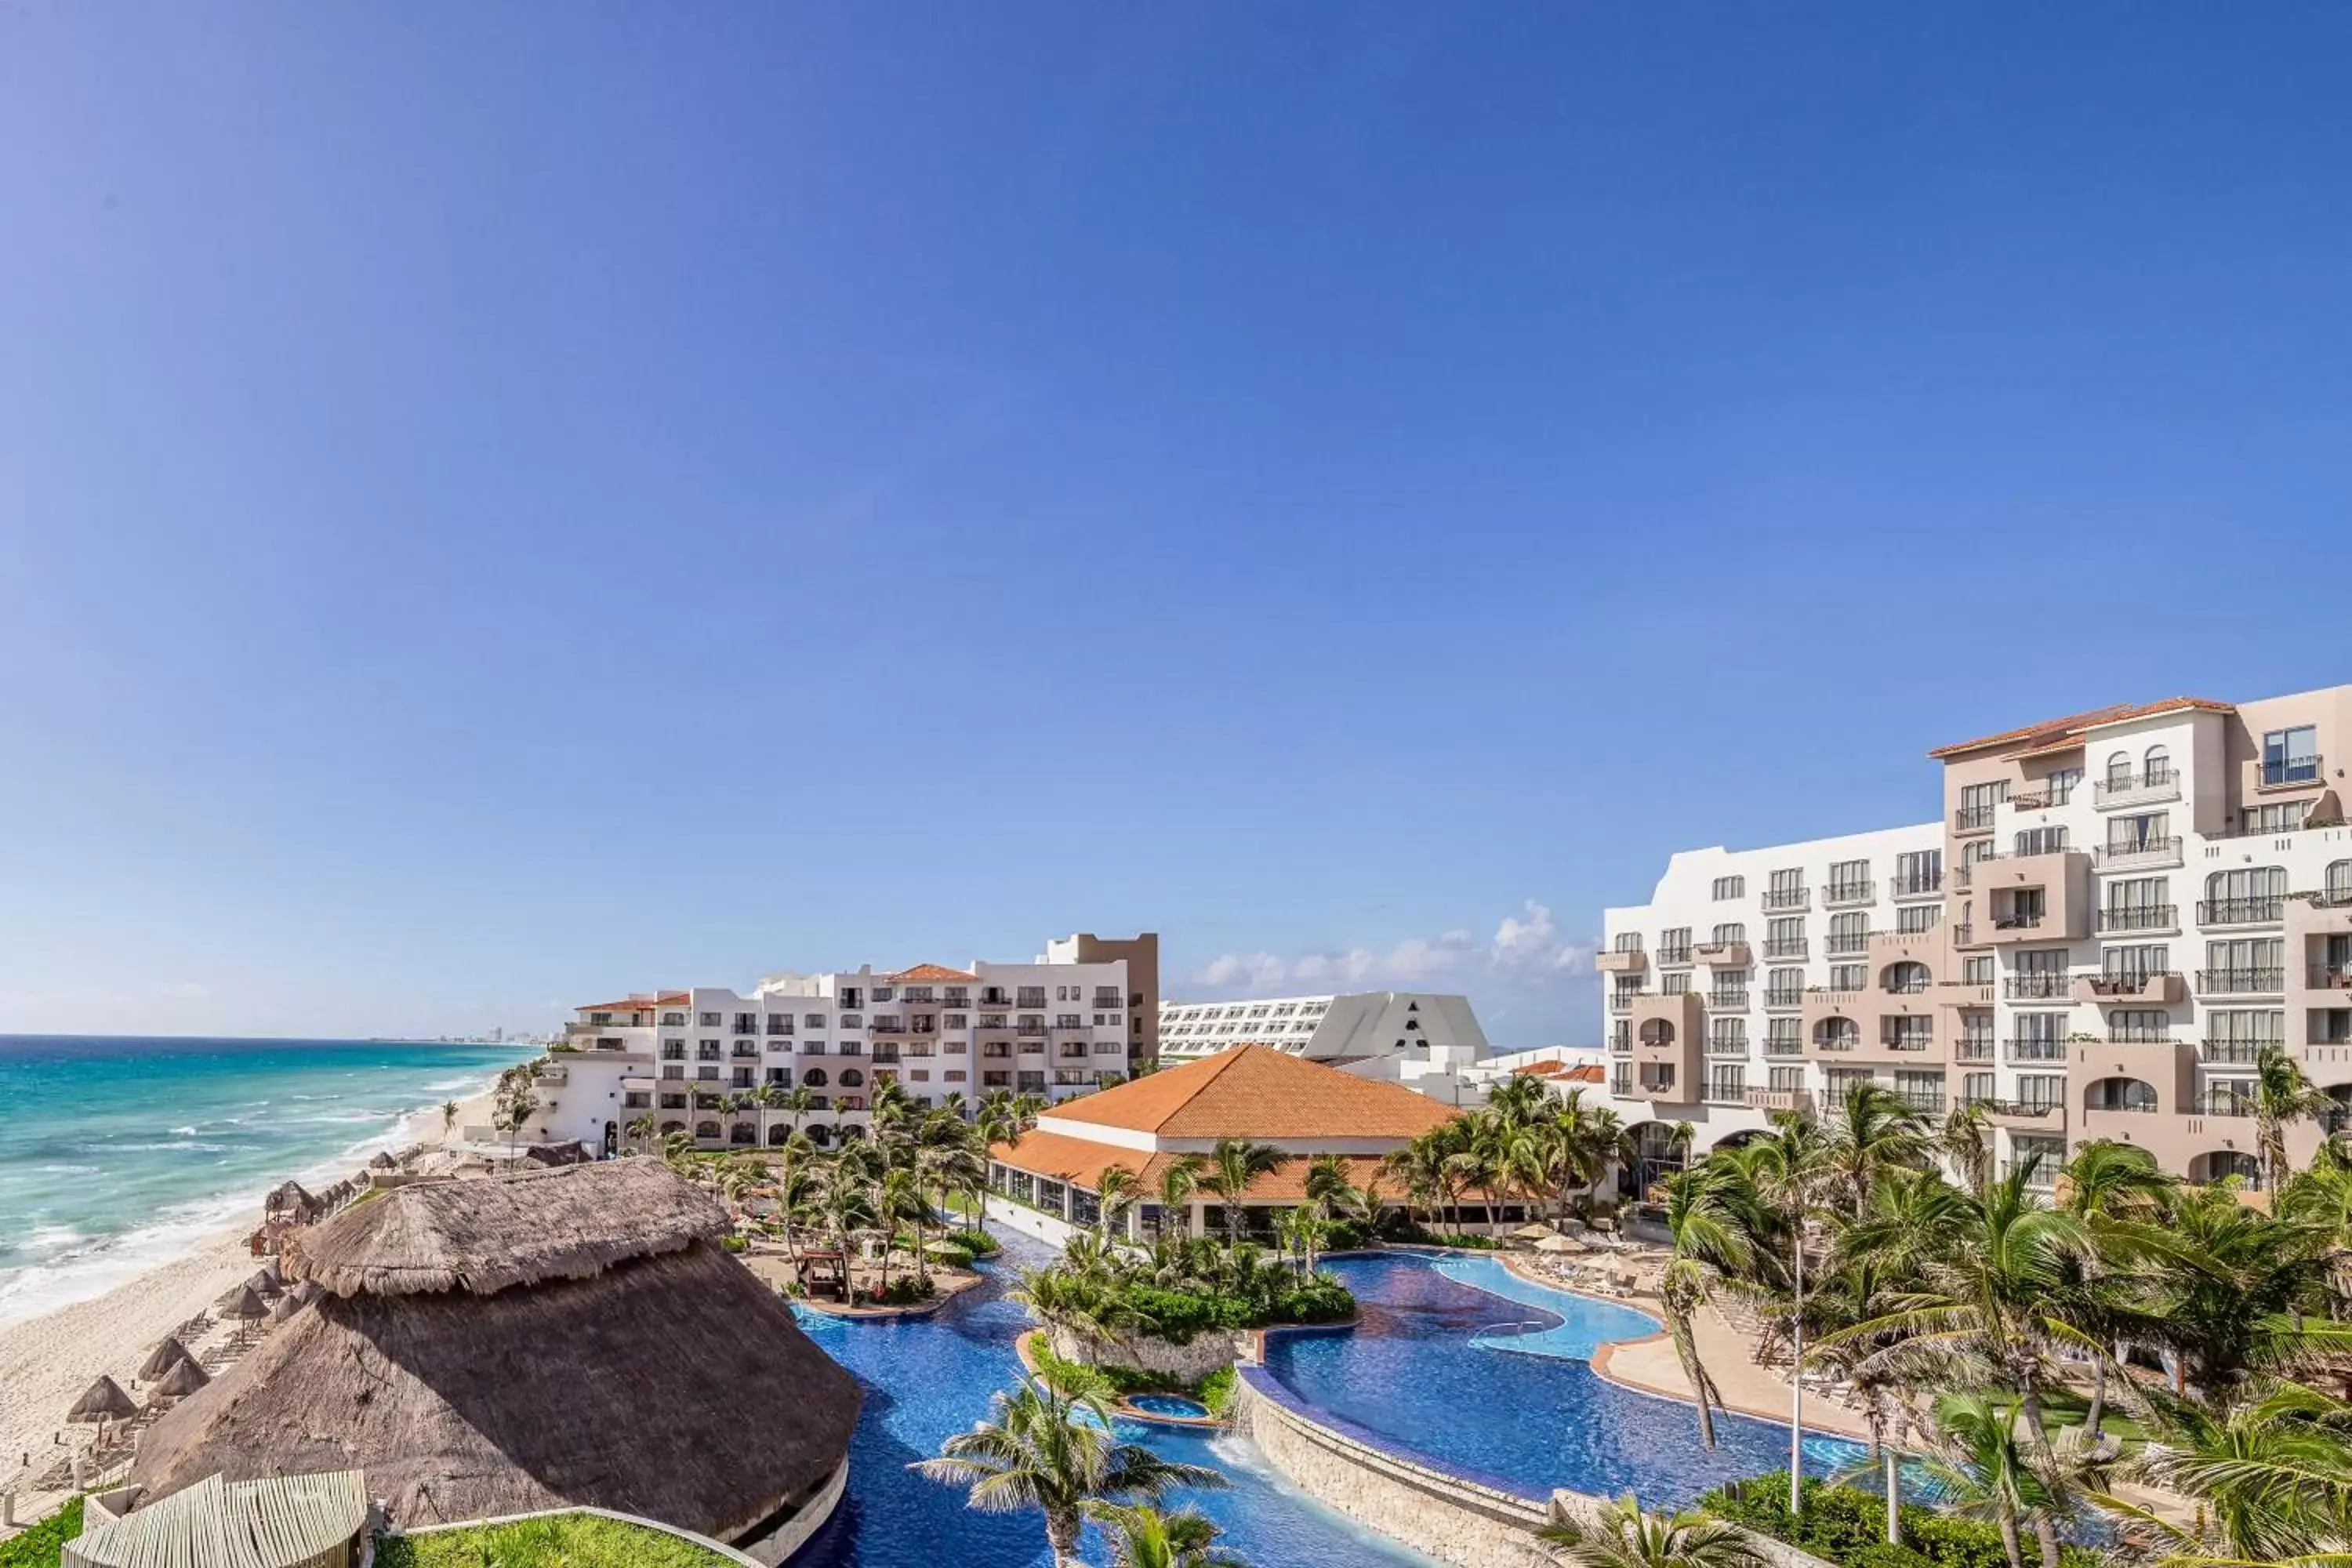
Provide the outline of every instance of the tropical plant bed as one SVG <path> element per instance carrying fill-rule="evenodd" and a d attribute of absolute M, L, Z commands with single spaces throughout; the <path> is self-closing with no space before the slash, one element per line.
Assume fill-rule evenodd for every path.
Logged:
<path fill-rule="evenodd" d="M 0 1545 L 0 1568 L 58 1568 L 65 1543 L 79 1537 L 82 1531 L 84 1503 L 78 1496 L 58 1513 L 29 1527 Z"/>
<path fill-rule="evenodd" d="M 502 1568 L 730 1568 L 730 1560 L 667 1531 L 590 1514 L 570 1513 L 408 1536 L 377 1535 L 374 1561 L 378 1568 L 478 1568 L 488 1563 Z"/>
<path fill-rule="evenodd" d="M 1035 1373 L 1068 1392 L 1118 1399 L 1139 1394 L 1169 1394 L 1194 1399 L 1221 1419 L 1232 1400 L 1236 1376 L 1230 1365 L 1192 1380 L 1116 1363 L 1094 1364 L 1070 1361 L 1055 1353 L 1045 1331 L 1032 1331 L 1020 1341 L 1020 1353 Z"/>
<path fill-rule="evenodd" d="M 1990 1522 L 1958 1518 L 1918 1504 L 1904 1504 L 1898 1511 L 1902 1545 L 1886 1542 L 1884 1498 L 1858 1489 L 1808 1478 L 1802 1485 L 1801 1518 L 1791 1522 L 1788 1509 L 1788 1475 L 1785 1470 L 1727 1484 L 1700 1498 L 1699 1509 L 1845 1568 L 2006 1568 L 2007 1560 L 1999 1527 Z M 2061 1568 L 2099 1568 L 2100 1553 L 2069 1542 L 2060 1547 Z"/>

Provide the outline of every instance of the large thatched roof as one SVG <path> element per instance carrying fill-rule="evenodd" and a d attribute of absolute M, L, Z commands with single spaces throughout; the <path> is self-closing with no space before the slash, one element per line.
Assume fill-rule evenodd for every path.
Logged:
<path fill-rule="evenodd" d="M 551 1279 L 585 1278 L 619 1260 L 676 1251 L 723 1234 L 728 1221 L 721 1206 L 655 1161 L 633 1160 L 527 1173 L 490 1181 L 422 1184 L 398 1189 L 391 1197 L 351 1209 L 285 1243 L 285 1270 L 291 1279 L 311 1280 L 335 1295 L 439 1292 L 457 1286 L 478 1295 Z"/>
<path fill-rule="evenodd" d="M 165 1496 L 221 1470 L 232 1480 L 361 1468 L 398 1523 L 408 1526 L 584 1504 L 634 1512 L 723 1539 L 739 1537 L 823 1483 L 844 1457 L 861 1398 L 856 1382 L 801 1332 L 787 1304 L 715 1244 L 722 1211 L 655 1161 L 625 1161 L 396 1190 L 301 1235 L 287 1260 L 289 1278 L 318 1279 L 328 1292 L 146 1434 L 131 1479 Z"/>

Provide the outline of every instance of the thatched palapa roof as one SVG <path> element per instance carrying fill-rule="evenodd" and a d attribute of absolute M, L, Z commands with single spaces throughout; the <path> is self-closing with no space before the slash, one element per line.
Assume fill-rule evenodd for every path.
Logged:
<path fill-rule="evenodd" d="M 802 1333 L 787 1304 L 718 1246 L 725 1211 L 655 1161 L 623 1161 L 397 1189 L 289 1239 L 285 1273 L 325 1291 L 232 1369 L 148 1431 L 131 1479 L 165 1496 L 221 1470 L 232 1480 L 357 1468 L 404 1527 L 578 1505 L 614 1508 L 727 1540 L 765 1534 L 768 1521 L 822 1486 L 844 1458 L 861 1397 L 855 1381 Z"/>
<path fill-rule="evenodd" d="M 179 1362 L 166 1371 L 151 1392 L 154 1394 L 176 1398 L 193 1394 L 211 1382 L 210 1377 L 195 1361 L 188 1359 Z"/>
<path fill-rule="evenodd" d="M 139 1408 L 135 1401 L 110 1376 L 100 1376 L 67 1413 L 68 1422 L 91 1422 L 135 1415 Z"/>
<path fill-rule="evenodd" d="M 257 1320 L 267 1315 L 268 1308 L 251 1284 L 236 1287 L 216 1303 L 215 1310 L 221 1317 L 247 1321 Z"/>
<path fill-rule="evenodd" d="M 139 1370 L 137 1375 L 141 1379 L 156 1379 L 168 1373 L 173 1366 L 182 1362 L 193 1362 L 194 1357 L 176 1336 L 168 1336 L 155 1346 Z"/>

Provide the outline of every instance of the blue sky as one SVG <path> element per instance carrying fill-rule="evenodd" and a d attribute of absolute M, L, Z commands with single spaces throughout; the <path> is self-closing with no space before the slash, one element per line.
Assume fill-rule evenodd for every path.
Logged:
<path fill-rule="evenodd" d="M 1809 837 L 1932 815 L 1931 744 L 2114 700 L 2275 694 L 2352 679 L 2344 653 L 2352 256 L 2352 10 L 2339 5 L 1644 5 L 86 6 L 40 0 L 0 8 L 0 1030 L 384 1033 L 536 1024 L 609 992 L 844 963 L 1026 956 L 1055 932 L 1158 929 L 1180 996 L 1337 973 L 1467 988 L 1502 1045 L 1598 1034 L 1580 949 L 1604 904 L 1641 900 L 1674 847 Z"/>

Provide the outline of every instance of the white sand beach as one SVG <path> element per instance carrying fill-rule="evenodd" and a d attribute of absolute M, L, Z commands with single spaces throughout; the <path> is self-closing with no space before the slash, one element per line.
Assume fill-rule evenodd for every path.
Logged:
<path fill-rule="evenodd" d="M 19 1525 L 49 1512 L 66 1494 L 32 1484 L 75 1447 L 88 1448 L 95 1433 L 89 1426 L 67 1426 L 64 1413 L 99 1376 L 110 1375 L 137 1397 L 131 1378 L 154 1343 L 202 1312 L 259 1267 L 246 1240 L 260 1215 L 257 1196 L 251 1217 L 204 1237 L 194 1251 L 133 1279 L 105 1294 L 0 1328 L 0 1490 L 17 1489 L 16 1511 Z M 434 1108 L 410 1117 L 400 1146 L 442 1142 L 442 1115 Z M 491 1109 L 485 1095 L 463 1103 L 456 1125 L 488 1120 Z"/>

